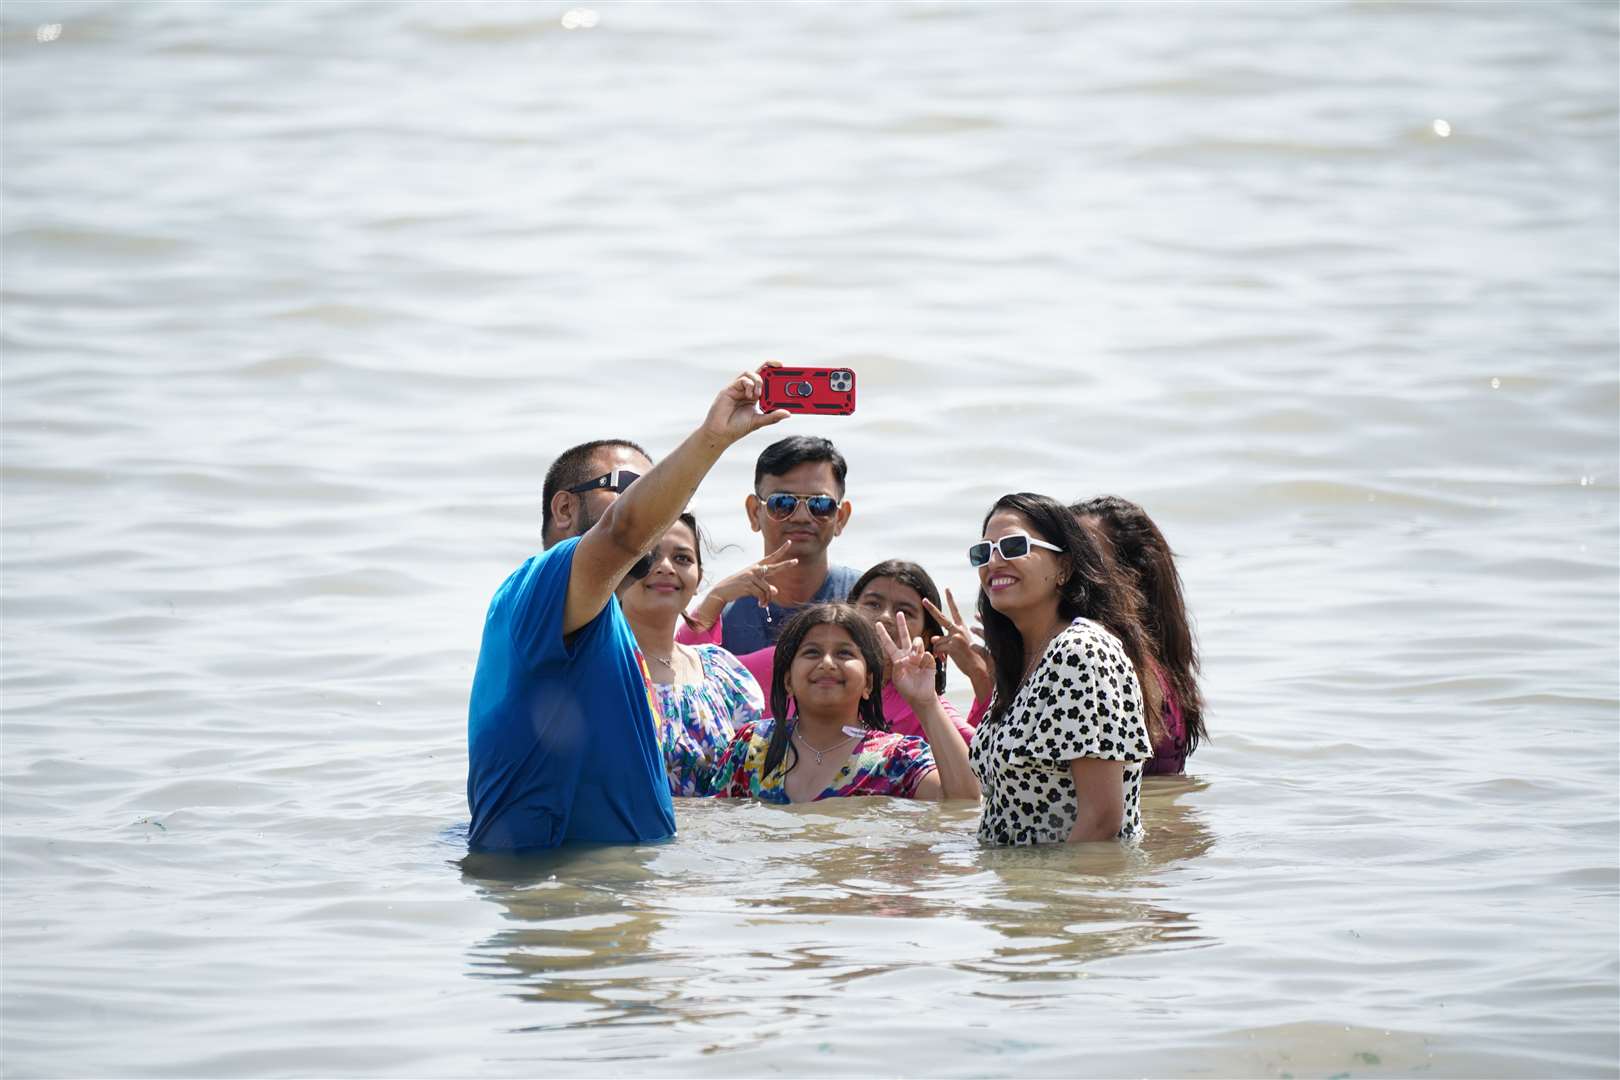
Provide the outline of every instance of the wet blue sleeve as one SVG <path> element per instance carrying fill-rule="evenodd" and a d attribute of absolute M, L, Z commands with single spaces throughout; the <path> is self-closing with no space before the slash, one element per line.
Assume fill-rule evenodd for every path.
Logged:
<path fill-rule="evenodd" d="M 573 557 L 579 541 L 576 537 L 561 542 L 527 563 L 507 584 L 509 591 L 509 630 L 516 654 L 525 660 L 531 669 L 549 661 L 566 659 L 569 654 L 562 630 Z"/>

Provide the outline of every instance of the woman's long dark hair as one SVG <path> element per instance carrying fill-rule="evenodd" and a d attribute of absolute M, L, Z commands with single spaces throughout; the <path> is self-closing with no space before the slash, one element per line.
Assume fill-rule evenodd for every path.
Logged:
<path fill-rule="evenodd" d="M 857 608 L 847 603 L 811 604 L 800 610 L 785 625 L 775 647 L 770 693 L 772 715 L 775 719 L 763 766 L 763 776 L 770 776 L 790 751 L 793 756 L 784 773 L 790 773 L 797 764 L 799 756 L 790 739 L 794 716 L 788 714 L 789 694 L 787 683 L 793 659 L 809 631 L 820 624 L 844 628 L 860 651 L 873 683 L 872 691 L 859 704 L 858 713 L 862 726 L 886 733 L 890 728 L 882 712 L 880 685 L 885 664 L 874 623 Z"/>
<path fill-rule="evenodd" d="M 1195 637 L 1186 612 L 1182 582 L 1171 549 L 1161 531 L 1141 506 L 1118 496 L 1101 496 L 1075 504 L 1071 509 L 1083 519 L 1094 520 L 1112 539 L 1120 565 L 1134 575 L 1145 602 L 1144 623 L 1154 642 L 1156 659 L 1184 720 L 1188 755 L 1208 736 L 1203 717 L 1204 702 L 1198 683 L 1199 661 Z"/>
<path fill-rule="evenodd" d="M 892 559 L 873 566 L 860 577 L 848 593 L 849 602 L 858 606 L 859 598 L 869 584 L 876 580 L 885 579 L 893 580 L 916 591 L 936 607 L 943 609 L 940 592 L 932 579 L 922 567 L 914 562 Z M 930 645 L 936 637 L 943 635 L 943 627 L 925 606 L 922 610 L 923 625 L 920 632 L 926 645 Z M 936 660 L 935 691 L 940 694 L 945 693 L 947 664 L 942 657 Z"/>
<path fill-rule="evenodd" d="M 1151 668 L 1153 653 L 1141 619 L 1142 598 L 1130 575 L 1122 570 L 1113 556 L 1112 545 L 1100 528 L 1083 526 L 1079 517 L 1064 504 L 1047 496 L 1030 493 L 1015 493 L 1000 497 L 985 516 L 983 529 L 998 511 L 1009 511 L 1024 516 L 1038 537 L 1064 549 L 1057 557 L 1066 574 L 1058 589 L 1058 615 L 1068 621 L 1082 616 L 1100 624 L 1120 640 L 1138 678 L 1150 735 L 1158 735 L 1163 728 L 1159 717 L 1162 695 Z M 984 588 L 979 589 L 978 608 L 995 678 L 994 698 L 987 720 L 1000 720 L 1008 711 L 1023 679 L 1026 662 L 1023 637 L 1011 619 L 994 609 Z"/>
<path fill-rule="evenodd" d="M 692 532 L 694 539 L 694 551 L 698 573 L 701 581 L 703 563 L 703 549 L 705 541 L 705 537 L 699 526 L 694 514 L 689 511 L 683 511 L 676 519 L 678 523 L 685 524 Z M 661 535 L 657 542 L 661 542 Z"/>

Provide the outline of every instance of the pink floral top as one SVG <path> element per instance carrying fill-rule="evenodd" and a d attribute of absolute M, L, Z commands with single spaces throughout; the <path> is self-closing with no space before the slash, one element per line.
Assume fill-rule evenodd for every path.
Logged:
<path fill-rule="evenodd" d="M 912 736 L 864 730 L 841 769 L 815 799 L 856 796 L 886 796 L 913 798 L 922 779 L 936 770 L 933 754 L 924 740 Z M 770 776 L 763 775 L 763 766 L 775 721 L 767 719 L 741 726 L 718 767 L 718 791 L 723 797 L 754 798 L 782 805 L 791 802 L 786 790 L 786 767 L 795 761 L 792 751 Z"/>

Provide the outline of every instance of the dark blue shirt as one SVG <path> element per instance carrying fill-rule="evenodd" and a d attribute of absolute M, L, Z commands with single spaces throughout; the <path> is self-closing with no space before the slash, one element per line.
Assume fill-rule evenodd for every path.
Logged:
<path fill-rule="evenodd" d="M 489 608 L 471 694 L 468 718 L 470 847 L 479 851 L 548 848 L 570 841 L 633 843 L 667 838 L 675 833 L 674 813 L 643 666 L 632 634 L 616 598 L 565 643 L 562 627 L 572 561 L 579 540 L 573 537 L 526 561 L 497 590 Z"/>
<path fill-rule="evenodd" d="M 844 601 L 860 575 L 855 569 L 843 566 L 832 566 L 819 589 L 805 605 L 786 607 L 772 603 L 768 605 L 769 621 L 766 617 L 767 607 L 760 605 L 756 598 L 749 596 L 732 601 L 723 610 L 721 617 L 721 642 L 727 650 L 739 656 L 762 649 L 774 644 L 785 622 L 803 606 L 813 603 Z"/>

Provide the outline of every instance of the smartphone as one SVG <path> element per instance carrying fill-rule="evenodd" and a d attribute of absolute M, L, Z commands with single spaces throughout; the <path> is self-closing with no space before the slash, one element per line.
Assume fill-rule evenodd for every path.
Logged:
<path fill-rule="evenodd" d="M 856 390 L 855 372 L 847 368 L 823 367 L 784 367 L 764 367 L 760 371 L 764 384 L 759 406 L 762 412 L 785 410 L 790 412 L 835 415 L 849 415 L 855 410 Z"/>

